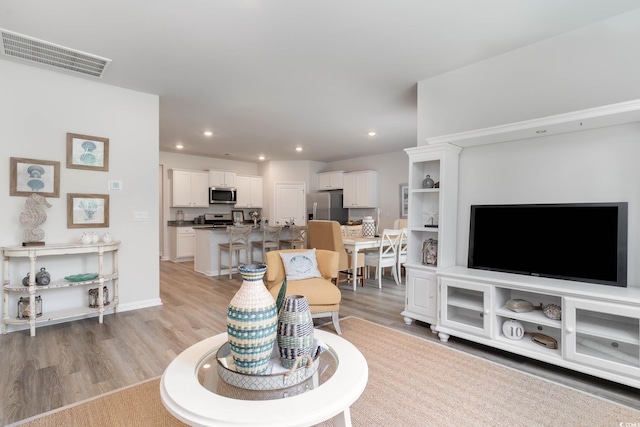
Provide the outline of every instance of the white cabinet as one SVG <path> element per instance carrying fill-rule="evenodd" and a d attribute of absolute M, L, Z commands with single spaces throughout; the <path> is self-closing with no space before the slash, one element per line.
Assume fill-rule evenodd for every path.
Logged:
<path fill-rule="evenodd" d="M 221 171 L 213 170 L 209 170 L 209 187 L 218 187 L 227 188 L 236 186 L 236 172 Z"/>
<path fill-rule="evenodd" d="M 236 181 L 237 197 L 235 206 L 238 208 L 261 208 L 263 203 L 263 181 L 262 177 L 252 176 L 236 175 Z"/>
<path fill-rule="evenodd" d="M 118 283 L 118 251 L 120 242 L 115 242 L 83 245 L 79 244 L 57 244 L 27 247 L 2 247 L 4 259 L 3 294 L 3 318 L 2 333 L 7 334 L 7 325 L 30 325 L 30 336 L 35 336 L 38 324 L 97 313 L 99 323 L 103 323 L 104 310 L 113 309 L 116 313 L 119 300 Z M 76 303 L 71 298 L 70 307 L 52 311 L 47 311 L 46 295 L 52 292 L 70 288 L 94 286 L 98 289 L 102 289 L 110 283 L 112 297 L 110 301 L 104 300 L 104 292 L 97 292 L 97 304 L 90 307 L 88 295 Z M 79 267 L 74 271 L 61 272 L 54 270 L 49 271 L 51 279 L 48 285 L 35 285 L 36 263 L 43 263 L 42 257 L 53 257 L 63 257 L 77 261 Z M 19 297 L 11 297 L 28 294 L 29 307 L 36 307 L 36 294 L 42 294 L 42 316 L 36 316 L 35 310 L 29 310 L 26 316 L 22 316 L 13 309 L 18 306 Z M 25 287 L 16 273 L 10 274 L 10 265 L 12 261 L 18 262 L 28 258 L 29 266 L 29 285 Z M 104 254 L 112 253 L 111 272 L 105 272 Z M 84 273 L 94 274 L 85 278 L 78 274 L 78 268 L 85 268 Z M 75 276 L 77 281 L 71 281 L 63 278 Z"/>
<path fill-rule="evenodd" d="M 431 329 L 435 333 L 435 328 L 437 321 L 437 277 L 434 272 L 414 269 L 408 269 L 407 276 L 405 309 L 402 313 L 406 324 L 411 324 L 414 319 L 422 321 L 431 325 Z"/>
<path fill-rule="evenodd" d="M 171 169 L 171 207 L 209 207 L 209 174 L 208 172 Z"/>
<path fill-rule="evenodd" d="M 460 331 L 487 337 L 491 335 L 490 320 L 491 301 L 490 296 L 491 288 L 487 285 L 466 281 L 442 278 L 440 284 L 440 320 L 437 328 L 441 341 L 448 341 L 450 330 Z"/>
<path fill-rule="evenodd" d="M 178 262 L 193 260 L 195 252 L 195 230 L 191 227 L 169 227 L 169 258 L 171 261 Z"/>
<path fill-rule="evenodd" d="M 408 325 L 414 319 L 429 322 L 433 328 L 437 321 L 434 308 L 430 309 L 428 320 L 425 320 L 426 309 L 421 307 L 426 305 L 425 296 L 437 291 L 433 289 L 433 279 L 426 280 L 423 278 L 430 278 L 441 268 L 455 265 L 455 252 L 457 217 L 458 158 L 461 150 L 457 147 L 446 144 L 435 146 L 424 146 L 405 149 L 409 157 L 408 202 L 408 245 L 406 269 L 407 269 L 408 283 L 406 290 L 405 321 Z M 431 188 L 423 188 L 422 182 L 428 174 L 438 186 Z M 425 252 L 427 248 L 435 252 L 436 256 L 427 258 Z M 411 282 L 412 277 L 417 278 Z"/>
<path fill-rule="evenodd" d="M 344 189 L 343 196 L 343 207 L 348 208 L 373 208 L 377 207 L 377 172 L 373 171 L 359 171 L 357 172 L 344 173 L 343 178 Z"/>
<path fill-rule="evenodd" d="M 321 173 L 317 174 L 317 189 L 320 191 L 326 190 L 330 190 L 343 189 L 343 183 L 344 171 L 334 171 L 330 172 Z"/>
<path fill-rule="evenodd" d="M 451 336 L 465 339 L 630 386 L 640 388 L 640 289 L 609 286 L 563 280 L 470 269 L 463 267 L 452 267 L 438 270 L 440 312 L 436 329 L 444 342 Z M 520 299 L 530 302 L 535 309 L 517 312 L 508 308 L 507 302 L 513 299 Z M 559 306 L 560 319 L 546 314 L 541 307 Z M 557 345 L 542 345 L 536 334 L 542 334 L 544 339 L 551 338 Z M 519 332 L 513 335 L 514 328 Z"/>
<path fill-rule="evenodd" d="M 640 378 L 640 310 L 636 307 L 631 307 L 619 304 L 611 304 L 575 298 L 566 298 L 563 313 L 567 325 L 566 330 L 565 346 L 567 359 L 599 368 L 604 368 L 622 375 Z"/>

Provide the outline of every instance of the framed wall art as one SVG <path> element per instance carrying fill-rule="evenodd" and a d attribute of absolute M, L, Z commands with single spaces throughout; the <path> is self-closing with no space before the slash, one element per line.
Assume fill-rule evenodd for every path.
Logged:
<path fill-rule="evenodd" d="M 232 215 L 232 219 L 235 225 L 239 223 L 242 224 L 244 223 L 244 212 L 241 210 L 233 210 L 231 211 Z"/>
<path fill-rule="evenodd" d="M 60 162 L 41 160 L 10 157 L 10 196 L 29 196 L 36 192 L 45 197 L 49 197 L 58 198 L 60 190 Z"/>
<path fill-rule="evenodd" d="M 405 184 L 400 184 L 400 217 L 403 218 L 407 218 L 408 216 L 408 184 L 404 183 Z"/>
<path fill-rule="evenodd" d="M 97 194 L 87 194 L 67 193 L 67 228 L 90 228 L 109 227 L 109 195 Z"/>
<path fill-rule="evenodd" d="M 109 139 L 105 138 L 71 133 L 67 133 L 67 168 L 100 171 L 109 171 Z"/>

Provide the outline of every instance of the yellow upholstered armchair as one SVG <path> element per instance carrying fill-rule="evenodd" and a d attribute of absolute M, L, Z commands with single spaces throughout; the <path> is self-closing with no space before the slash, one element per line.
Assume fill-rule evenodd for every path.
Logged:
<path fill-rule="evenodd" d="M 313 318 L 325 317 L 330 316 L 336 332 L 341 335 L 338 316 L 341 297 L 341 293 L 338 287 L 331 282 L 338 274 L 339 253 L 333 251 L 323 250 L 316 250 L 316 258 L 319 272 L 323 276 L 300 280 L 287 280 L 286 295 L 302 295 L 306 297 Z M 305 252 L 308 250 L 291 249 L 278 251 L 270 251 L 266 253 L 266 259 L 267 271 L 265 277 L 265 283 L 274 300 L 276 300 L 286 275 L 284 265 L 280 256 L 280 252 L 287 253 Z"/>

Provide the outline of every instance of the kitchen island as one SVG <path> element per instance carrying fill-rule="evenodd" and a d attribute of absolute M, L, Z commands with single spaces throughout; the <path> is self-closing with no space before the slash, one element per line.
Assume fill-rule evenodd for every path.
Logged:
<path fill-rule="evenodd" d="M 229 237 L 226 228 L 216 228 L 209 226 L 194 226 L 195 236 L 195 245 L 194 270 L 199 273 L 209 276 L 217 276 L 219 267 L 218 258 L 219 244 L 228 242 Z M 261 241 L 263 233 L 260 227 L 256 227 L 251 232 L 249 245 L 253 241 Z M 287 227 L 283 227 L 281 234 L 281 238 L 287 238 L 290 232 Z M 251 258 L 251 249 L 249 246 L 246 262 L 250 264 Z M 256 249 L 255 257 L 257 262 L 262 262 L 261 256 Z M 228 269 L 225 268 L 220 271 L 220 275 L 229 274 Z M 242 252 L 240 260 L 245 261 Z M 228 253 L 224 253 L 223 257 L 227 257 Z M 225 258 L 223 264 L 227 261 Z"/>

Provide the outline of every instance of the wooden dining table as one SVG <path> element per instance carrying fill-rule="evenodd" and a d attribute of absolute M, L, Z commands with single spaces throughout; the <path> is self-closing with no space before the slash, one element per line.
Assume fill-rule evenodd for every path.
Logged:
<path fill-rule="evenodd" d="M 381 244 L 382 238 L 380 237 L 366 238 L 368 237 L 356 237 L 353 236 L 349 237 L 343 237 L 343 245 L 346 250 L 351 254 L 352 262 L 352 272 L 357 272 L 357 257 L 358 251 L 365 249 L 375 248 L 379 248 Z M 356 291 L 356 280 L 353 280 L 353 290 Z"/>

